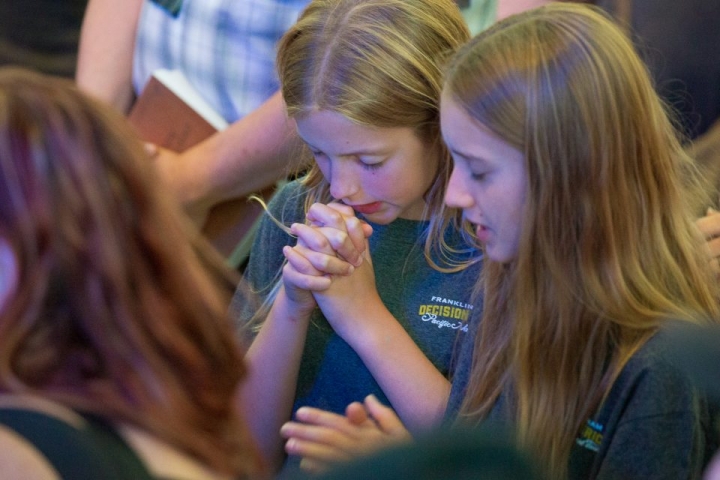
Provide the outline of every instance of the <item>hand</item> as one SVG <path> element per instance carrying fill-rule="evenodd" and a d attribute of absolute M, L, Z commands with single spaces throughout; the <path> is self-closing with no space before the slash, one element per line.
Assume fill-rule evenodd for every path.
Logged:
<path fill-rule="evenodd" d="M 711 261 L 711 264 L 716 274 L 720 275 L 720 266 L 719 262 L 720 256 L 720 212 L 708 207 L 707 214 L 696 221 L 697 226 L 705 238 Z"/>
<path fill-rule="evenodd" d="M 348 311 L 362 312 L 367 305 L 383 305 L 375 288 L 375 279 L 367 239 L 372 233 L 372 227 L 357 218 L 353 209 L 346 205 L 338 203 L 330 203 L 326 205 L 314 203 L 309 210 L 307 216 L 310 226 L 296 224 L 292 226 L 293 232 L 316 252 L 325 252 L 334 251 L 336 258 L 347 262 L 347 270 L 345 274 L 333 275 L 330 282 L 323 283 L 321 288 L 313 288 L 315 298 L 324 314 L 337 333 L 347 340 L 345 333 L 353 330 L 349 327 L 352 321 L 347 315 Z M 306 257 L 318 271 L 328 271 L 327 267 L 334 260 L 325 256 L 318 256 L 313 259 Z"/>
<path fill-rule="evenodd" d="M 296 223 L 291 226 L 291 232 L 299 238 L 295 247 L 286 247 L 283 252 L 288 261 L 282 275 L 288 288 L 301 289 L 311 291 L 323 291 L 329 287 L 334 276 L 346 276 L 354 273 L 355 265 L 362 264 L 362 252 L 367 248 L 365 238 L 372 233 L 372 228 L 357 218 L 350 207 L 332 203 L 328 205 L 316 204 L 312 205 L 307 215 L 310 225 Z"/>
<path fill-rule="evenodd" d="M 198 228 L 202 228 L 206 221 L 213 204 L 196 199 L 192 193 L 193 189 L 186 179 L 185 166 L 203 160 L 191 156 L 193 149 L 187 151 L 191 153 L 178 153 L 146 141 L 145 146 L 146 152 L 155 165 L 161 180 L 180 203 L 191 220 Z"/>
<path fill-rule="evenodd" d="M 386 317 L 376 314 L 380 311 L 387 311 L 377 290 L 373 265 L 369 251 L 367 248 L 363 254 L 363 263 L 355 269 L 351 276 L 334 276 L 331 283 L 326 289 L 313 291 L 314 298 L 327 320 L 338 335 L 355 348 L 354 338 L 364 338 L 365 334 L 360 327 L 374 328 L 369 320 L 378 320 Z M 360 319 L 364 321 L 360 324 Z"/>
<path fill-rule="evenodd" d="M 372 233 L 372 227 L 356 217 L 353 209 L 346 205 L 332 202 L 326 205 L 318 203 L 313 204 L 308 211 L 307 216 L 310 226 L 316 228 L 315 233 L 323 236 L 316 236 L 315 240 L 322 248 L 328 244 L 334 249 L 338 257 L 357 267 L 362 264 L 362 255 L 366 248 L 366 240 Z"/>
<path fill-rule="evenodd" d="M 352 209 L 344 205 L 330 203 L 330 205 L 314 204 L 306 215 L 311 225 L 293 224 L 290 230 L 299 238 L 295 247 L 284 247 L 283 252 L 288 261 L 283 270 L 283 280 L 289 299 L 295 302 L 309 307 L 310 300 L 315 305 L 315 300 L 309 298 L 308 291 L 323 291 L 329 287 L 333 276 L 351 275 L 356 267 L 344 259 L 347 257 L 352 258 L 355 263 L 359 263 L 357 259 L 366 247 L 365 237 L 372 233 L 372 228 L 355 217 Z"/>
<path fill-rule="evenodd" d="M 318 233 L 324 233 L 324 240 L 332 245 L 339 257 L 347 259 L 356 267 L 350 270 L 348 275 L 333 277 L 330 285 L 326 288 L 314 290 L 314 296 L 323 313 L 335 331 L 346 341 L 350 341 L 349 334 L 361 332 L 353 328 L 355 322 L 349 312 L 365 312 L 372 306 L 384 306 L 377 292 L 374 273 L 367 238 L 372 232 L 372 228 L 355 217 L 354 210 L 346 205 L 332 203 L 327 205 L 314 204 L 308 212 L 308 217 L 318 229 Z"/>
<path fill-rule="evenodd" d="M 302 407 L 297 411 L 296 418 L 302 422 L 287 422 L 281 429 L 281 435 L 287 439 L 286 450 L 289 454 L 301 456 L 301 468 L 313 472 L 321 472 L 338 462 L 347 461 L 359 456 L 366 455 L 381 449 L 398 443 L 411 441 L 411 436 L 392 409 L 381 404 L 374 395 L 365 398 L 364 405 L 356 401 L 347 407 L 345 416 L 309 407 Z"/>

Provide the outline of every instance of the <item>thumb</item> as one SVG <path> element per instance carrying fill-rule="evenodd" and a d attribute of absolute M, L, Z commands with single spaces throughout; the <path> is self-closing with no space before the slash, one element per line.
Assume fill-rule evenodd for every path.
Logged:
<path fill-rule="evenodd" d="M 160 153 L 160 149 L 157 144 L 156 144 L 149 142 L 145 142 L 144 144 L 144 148 L 145 152 L 151 159 L 155 159 L 159 154 Z"/>
<path fill-rule="evenodd" d="M 365 238 L 367 238 L 371 236 L 373 231 L 373 227 L 366 222 L 363 222 L 362 224 L 362 228 Z"/>
<path fill-rule="evenodd" d="M 364 405 L 359 402 L 353 402 L 346 407 L 345 415 L 348 420 L 354 425 L 361 425 L 368 421 L 371 421 L 365 408 Z"/>
<path fill-rule="evenodd" d="M 409 434 L 402 423 L 400 419 L 397 415 L 391 408 L 384 405 L 373 395 L 370 395 L 365 398 L 365 406 L 382 431 L 393 436 L 409 436 Z"/>

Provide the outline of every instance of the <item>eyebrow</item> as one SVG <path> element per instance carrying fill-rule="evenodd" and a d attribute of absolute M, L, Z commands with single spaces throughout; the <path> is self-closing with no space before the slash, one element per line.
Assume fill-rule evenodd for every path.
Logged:
<path fill-rule="evenodd" d="M 483 158 L 454 149 L 450 149 L 450 153 L 453 155 L 458 156 L 465 160 L 466 161 L 471 162 L 469 161 L 487 163 L 487 160 Z"/>
<path fill-rule="evenodd" d="M 380 146 L 377 151 L 374 152 L 369 150 L 360 150 L 342 153 L 341 156 L 355 156 L 359 157 L 364 156 L 377 157 L 386 156 L 390 153 L 388 148 L 385 146 Z M 311 144 L 300 137 L 302 141 L 306 144 L 306 146 L 312 150 L 318 151 L 322 151 L 322 149 L 316 147 Z"/>

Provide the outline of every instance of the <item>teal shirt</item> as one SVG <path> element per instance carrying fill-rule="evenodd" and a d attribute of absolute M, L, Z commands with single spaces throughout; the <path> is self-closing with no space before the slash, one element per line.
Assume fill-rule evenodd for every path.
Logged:
<path fill-rule="evenodd" d="M 604 402 L 580 430 L 570 453 L 568 475 L 569 480 L 600 479 L 604 480 L 659 479 L 675 480 L 700 478 L 702 472 L 718 446 L 718 437 L 714 422 L 716 413 L 710 406 L 705 395 L 698 391 L 684 372 L 677 368 L 669 354 L 671 346 L 667 333 L 661 330 L 633 355 L 617 378 Z M 446 423 L 452 423 L 457 416 L 470 377 L 474 342 L 467 341 L 460 348 L 446 415 Z M 483 424 L 512 429 L 512 419 L 507 396 L 503 393 Z M 476 316 L 471 323 L 468 341 L 476 334 L 480 318 Z"/>
<path fill-rule="evenodd" d="M 379 295 L 386 306 L 440 372 L 447 375 L 457 337 L 466 335 L 468 320 L 473 308 L 470 304 L 470 294 L 479 276 L 481 265 L 477 263 L 457 273 L 442 273 L 430 267 L 423 254 L 423 233 L 426 222 L 398 219 L 388 225 L 371 224 L 374 230 L 369 242 Z M 363 400 L 368 394 L 373 394 L 386 404 L 390 403 L 378 384 L 353 349 L 333 331 L 319 309 L 313 314 L 302 359 L 293 412 L 301 406 L 311 406 L 341 413 L 350 402 Z M 245 278 L 254 290 L 264 297 L 279 278 L 279 271 L 283 263 L 282 247 L 296 242 L 266 217 L 262 219 L 245 274 Z M 285 224 L 304 221 L 304 188 L 297 182 L 290 182 L 270 202 L 269 209 L 273 216 Z M 242 326 L 255 313 L 242 294 L 237 292 L 231 310 Z M 459 235 L 448 234 L 446 240 L 460 247 Z"/>

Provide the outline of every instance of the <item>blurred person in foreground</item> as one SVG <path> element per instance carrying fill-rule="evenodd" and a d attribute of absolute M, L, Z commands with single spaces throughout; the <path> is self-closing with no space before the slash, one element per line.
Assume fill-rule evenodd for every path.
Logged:
<path fill-rule="evenodd" d="M 120 114 L 79 92 L 69 80 L 56 79 L 16 68 L 0 69 L 0 426 L 0 471 L 12 478 L 39 479 L 69 478 L 80 479 L 164 478 L 207 479 L 254 477 L 263 470 L 243 421 L 234 407 L 238 386 L 245 373 L 241 350 L 226 316 L 227 301 L 237 280 L 202 241 L 166 191 L 160 188 L 144 148 Z"/>

